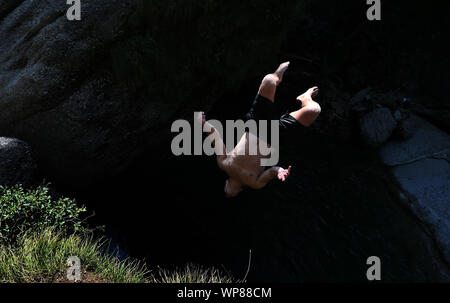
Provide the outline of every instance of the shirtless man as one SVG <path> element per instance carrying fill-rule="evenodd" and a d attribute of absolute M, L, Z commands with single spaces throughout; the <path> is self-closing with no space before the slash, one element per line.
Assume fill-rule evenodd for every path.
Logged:
<path fill-rule="evenodd" d="M 258 151 L 257 155 L 249 155 L 249 144 L 255 144 L 259 139 L 251 133 L 247 132 L 242 136 L 239 142 L 231 152 L 227 153 L 226 148 L 219 133 L 215 130 L 213 126 L 206 121 L 204 113 L 198 119 L 210 129 L 209 135 L 213 137 L 214 144 L 216 149 L 217 161 L 219 168 L 226 172 L 229 178 L 226 180 L 224 190 L 227 197 L 235 197 L 242 191 L 244 186 L 247 186 L 254 189 L 260 189 L 269 183 L 272 179 L 277 178 L 284 182 L 290 173 L 291 167 L 284 169 L 278 166 L 274 166 L 266 170 L 260 165 L 262 156 Z M 312 100 L 318 94 L 318 87 L 311 88 L 296 99 L 302 104 L 299 110 L 286 114 L 281 117 L 274 117 L 274 110 L 273 105 L 275 98 L 276 87 L 281 83 L 285 72 L 289 66 L 289 61 L 281 64 L 275 72 L 264 77 L 255 100 L 251 109 L 244 119 L 247 120 L 251 119 L 258 120 L 280 120 L 280 132 L 295 130 L 296 128 L 309 127 L 317 118 L 321 111 L 319 104 Z"/>

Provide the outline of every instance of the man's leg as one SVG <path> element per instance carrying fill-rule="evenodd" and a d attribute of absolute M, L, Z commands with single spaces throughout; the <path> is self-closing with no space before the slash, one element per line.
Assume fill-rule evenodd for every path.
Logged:
<path fill-rule="evenodd" d="M 283 76 L 285 72 L 289 66 L 290 62 L 284 62 L 286 63 L 282 63 L 279 67 L 274 73 L 266 75 L 262 81 L 262 82 L 259 89 L 258 94 L 268 99 L 273 102 L 274 102 L 275 92 L 276 92 L 276 88 L 282 81 Z"/>
<path fill-rule="evenodd" d="M 200 112 L 197 117 L 197 122 L 201 123 L 202 127 L 206 130 L 209 136 L 211 136 L 212 141 L 214 145 L 215 152 L 219 166 L 224 159 L 226 159 L 227 155 L 226 145 L 224 143 L 220 133 L 214 128 L 214 126 L 207 122 L 206 121 L 206 117 L 204 112 Z"/>
<path fill-rule="evenodd" d="M 290 113 L 290 115 L 303 125 L 306 126 L 310 126 L 317 118 L 321 112 L 321 108 L 319 104 L 312 99 L 317 95 L 318 91 L 318 87 L 313 87 L 303 94 L 296 98 L 302 104 L 302 108 L 300 110 Z"/>

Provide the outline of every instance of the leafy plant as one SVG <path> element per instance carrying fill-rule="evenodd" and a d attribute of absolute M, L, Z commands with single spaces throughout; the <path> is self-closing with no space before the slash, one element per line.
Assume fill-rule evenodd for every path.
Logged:
<path fill-rule="evenodd" d="M 54 199 L 50 194 L 48 186 L 42 186 L 32 189 L 24 189 L 21 185 L 17 185 L 10 187 L 0 186 L 0 243 L 11 243 L 15 241 L 20 233 L 31 229 L 35 231 L 41 231 L 47 227 L 55 227 L 59 230 L 69 233 L 87 231 L 82 223 L 81 216 L 86 211 L 86 207 L 78 207 L 75 200 L 67 198 Z"/>

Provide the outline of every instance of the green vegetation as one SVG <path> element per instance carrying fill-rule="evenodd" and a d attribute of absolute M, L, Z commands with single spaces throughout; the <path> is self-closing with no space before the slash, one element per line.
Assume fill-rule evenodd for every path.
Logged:
<path fill-rule="evenodd" d="M 27 282 L 63 282 L 67 281 L 65 276 L 68 268 L 66 264 L 69 257 L 76 256 L 80 259 L 84 276 L 88 272 L 94 275 L 88 278 L 93 282 L 143 283 L 147 281 L 146 276 L 148 272 L 143 264 L 135 261 L 120 261 L 117 257 L 102 253 L 105 247 L 105 242 L 101 240 L 95 240 L 75 234 L 66 236 L 52 228 L 47 228 L 41 232 L 35 232 L 31 231 L 21 234 L 14 246 L 4 246 L 0 248 L 0 282 L 16 282 L 20 283 Z"/>
<path fill-rule="evenodd" d="M 160 269 L 159 273 L 159 277 L 156 282 L 163 283 L 232 283 L 237 281 L 231 277 L 231 275 L 224 274 L 220 271 L 214 268 L 204 268 L 200 266 L 193 264 L 188 264 L 182 269 L 178 269 L 174 271 L 170 271 L 162 269 Z"/>
<path fill-rule="evenodd" d="M 95 239 L 87 226 L 82 219 L 82 214 L 86 212 L 86 207 L 78 207 L 73 199 L 63 198 L 53 199 L 47 186 L 42 186 L 32 189 L 25 189 L 17 185 L 12 187 L 6 187 L 0 186 L 0 282 L 6 283 L 67 282 L 66 274 L 68 269 L 67 261 L 70 256 L 77 256 L 81 263 L 81 282 L 129 283 L 224 283 L 233 281 L 229 275 L 222 275 L 217 269 L 207 269 L 194 265 L 189 265 L 180 271 L 173 272 L 161 269 L 158 275 L 153 275 L 144 263 L 131 259 L 121 260 L 115 255 L 108 253 L 108 242 L 103 238 Z"/>
<path fill-rule="evenodd" d="M 11 187 L 0 186 L 0 243 L 12 243 L 20 233 L 28 230 L 41 231 L 45 228 L 51 226 L 56 226 L 60 230 L 68 233 L 75 232 L 82 232 L 87 230 L 82 226 L 81 215 L 86 211 L 86 207 L 78 207 L 75 201 L 67 198 L 53 199 L 49 193 L 49 188 L 46 186 L 40 186 L 34 189 L 25 189 L 18 185 Z"/>

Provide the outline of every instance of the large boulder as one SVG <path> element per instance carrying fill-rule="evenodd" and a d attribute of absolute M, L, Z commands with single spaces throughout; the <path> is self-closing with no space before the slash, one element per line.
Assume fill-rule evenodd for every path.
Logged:
<path fill-rule="evenodd" d="M 390 110 L 386 108 L 382 107 L 383 108 L 378 108 L 360 118 L 360 126 L 361 132 L 363 139 L 367 144 L 371 146 L 376 147 L 387 141 L 393 132 L 397 125 L 397 123 L 394 118 Z"/>
<path fill-rule="evenodd" d="M 404 197 L 403 201 L 431 233 L 447 262 L 450 262 L 450 163 L 450 136 L 427 121 L 415 115 L 411 115 L 409 119 L 415 124 L 413 136 L 405 141 L 392 140 L 380 149 L 381 160 L 390 167 Z"/>
<path fill-rule="evenodd" d="M 30 144 L 41 169 L 50 180 L 76 187 L 91 185 L 107 176 L 113 176 L 123 171 L 150 146 L 156 146 L 171 136 L 170 125 L 174 119 L 191 117 L 194 110 L 206 110 L 223 94 L 240 86 L 244 80 L 255 76 L 262 77 L 264 73 L 276 67 L 275 56 L 292 19 L 288 17 L 296 11 L 298 5 L 292 0 L 289 5 L 275 6 L 235 1 L 234 5 L 201 1 L 173 1 L 113 0 L 82 1 L 81 21 L 68 21 L 66 17 L 68 6 L 65 1 L 3 0 L 0 4 L 0 135 L 23 138 Z M 234 23 L 229 23 L 229 14 L 233 15 Z M 225 4 L 229 13 L 223 14 Z M 250 17 L 244 12 L 253 11 Z"/>
<path fill-rule="evenodd" d="M 65 1 L 6 1 L 7 5 L 0 15 L 0 103 L 0 134 L 20 138 L 28 142 L 32 147 L 40 166 L 51 179 L 69 183 L 88 182 L 99 173 L 99 167 L 115 166 L 110 162 L 112 153 L 116 153 L 118 159 L 124 159 L 128 150 L 118 152 L 117 144 L 125 145 L 133 139 L 129 134 L 133 129 L 132 119 L 136 119 L 136 110 L 128 110 L 133 106 L 129 101 L 127 91 L 118 83 L 110 82 L 111 76 L 108 72 L 101 74 L 97 72 L 96 59 L 116 39 L 120 38 L 127 19 L 133 10 L 133 1 L 105 0 L 82 2 L 82 20 L 78 22 L 69 22 L 65 16 L 68 6 Z"/>
<path fill-rule="evenodd" d="M 30 148 L 25 142 L 14 138 L 10 138 L 0 137 L 0 185 L 10 185 L 19 184 L 28 185 L 33 182 L 36 167 L 32 159 Z"/>

